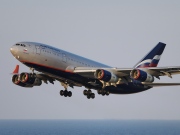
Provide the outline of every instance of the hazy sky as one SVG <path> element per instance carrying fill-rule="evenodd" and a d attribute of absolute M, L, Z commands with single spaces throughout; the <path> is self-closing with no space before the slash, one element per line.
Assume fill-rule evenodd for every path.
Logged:
<path fill-rule="evenodd" d="M 161 58 L 159 66 L 180 66 L 180 10 L 180 1 L 176 0 L 153 0 L 149 1 L 141 0 L 88 0 L 50 0 L 33 0 L 29 1 L 19 0 L 0 0 L 0 63 L 1 74 L 0 89 L 0 119 L 173 119 L 180 120 L 180 86 L 155 88 L 149 90 L 141 93 L 129 95 L 113 95 L 102 97 L 95 90 L 96 98 L 93 100 L 88 100 L 83 94 L 84 88 L 75 87 L 74 89 L 69 88 L 74 95 L 70 98 L 64 98 L 59 95 L 59 90 L 63 89 L 59 82 L 47 85 L 45 84 L 39 87 L 35 87 L 31 89 L 18 87 L 11 82 L 11 74 L 16 64 L 20 64 L 20 71 L 31 71 L 27 67 L 21 64 L 12 56 L 9 50 L 12 45 L 20 41 L 28 41 L 39 42 L 52 45 L 62 49 L 103 63 L 115 67 L 132 67 L 148 52 L 160 41 L 167 44 L 166 48 Z M 180 74 L 170 79 L 167 77 L 161 77 L 161 82 L 180 82 Z"/>

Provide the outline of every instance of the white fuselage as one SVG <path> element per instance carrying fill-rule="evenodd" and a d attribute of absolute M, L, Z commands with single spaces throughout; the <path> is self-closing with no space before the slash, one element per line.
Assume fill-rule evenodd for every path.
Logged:
<path fill-rule="evenodd" d="M 18 43 L 15 45 L 17 49 L 16 50 L 13 54 L 15 58 L 17 58 L 20 62 L 24 63 L 25 62 L 36 64 L 43 66 L 50 67 L 56 69 L 63 70 L 67 70 L 67 68 L 72 66 L 73 67 L 109 67 L 109 66 L 93 61 L 77 55 L 64 51 L 60 49 L 55 48 L 48 45 L 43 44 L 39 43 L 29 42 L 22 42 L 17 45 Z"/>

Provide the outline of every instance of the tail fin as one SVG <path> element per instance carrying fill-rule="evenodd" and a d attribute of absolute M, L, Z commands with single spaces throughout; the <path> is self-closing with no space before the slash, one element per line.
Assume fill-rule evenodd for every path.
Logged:
<path fill-rule="evenodd" d="M 163 52 L 165 48 L 166 44 L 159 42 L 145 57 L 133 67 L 138 68 L 153 67 L 157 67 L 158 64 L 160 59 L 161 55 Z"/>
<path fill-rule="evenodd" d="M 13 74 L 18 74 L 19 72 L 19 65 L 16 65 L 15 70 L 14 68 Z"/>

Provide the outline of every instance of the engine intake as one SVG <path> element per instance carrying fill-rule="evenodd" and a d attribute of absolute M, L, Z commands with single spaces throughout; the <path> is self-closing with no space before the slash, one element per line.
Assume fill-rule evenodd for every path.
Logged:
<path fill-rule="evenodd" d="M 138 69 L 133 69 L 135 70 L 132 70 L 130 74 L 131 78 L 134 78 L 132 79 L 137 80 L 143 82 L 153 82 L 154 81 L 154 77 L 146 72 Z"/>
<path fill-rule="evenodd" d="M 20 81 L 20 75 L 13 75 L 12 78 L 12 82 L 16 85 L 23 87 L 33 87 L 33 85 L 29 85 L 24 83 Z"/>
<path fill-rule="evenodd" d="M 100 80 L 102 80 L 106 82 L 115 83 L 118 81 L 118 77 L 112 73 L 108 71 L 102 69 L 98 69 L 98 71 L 97 69 L 94 75 L 96 76 L 94 77 Z"/>
<path fill-rule="evenodd" d="M 33 74 L 29 73 L 21 73 L 20 76 L 20 81 L 27 84 L 33 84 L 35 80 L 35 76 Z"/>
<path fill-rule="evenodd" d="M 41 79 L 37 78 L 36 75 L 37 74 L 27 73 L 21 73 L 20 76 L 20 78 L 19 78 L 21 82 L 27 84 L 35 86 L 40 86 L 42 83 Z"/>

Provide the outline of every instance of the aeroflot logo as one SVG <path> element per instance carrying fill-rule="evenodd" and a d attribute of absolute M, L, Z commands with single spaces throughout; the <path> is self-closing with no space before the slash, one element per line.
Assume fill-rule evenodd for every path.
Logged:
<path fill-rule="evenodd" d="M 27 49 L 23 49 L 24 54 L 25 53 L 28 53 L 28 50 Z"/>

